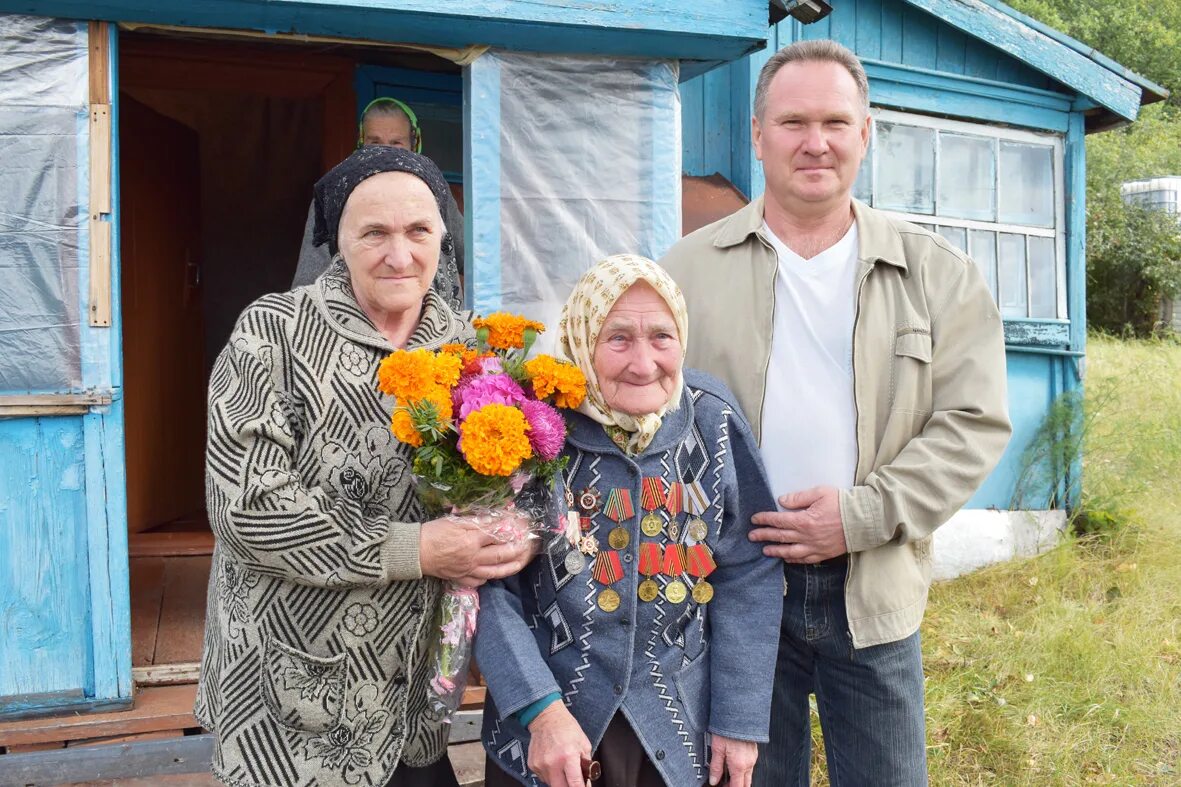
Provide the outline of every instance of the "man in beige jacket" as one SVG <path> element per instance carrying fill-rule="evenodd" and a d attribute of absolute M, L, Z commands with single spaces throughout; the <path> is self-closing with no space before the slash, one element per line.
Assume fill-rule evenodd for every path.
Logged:
<path fill-rule="evenodd" d="M 693 337 L 686 364 L 717 374 L 732 387 L 754 428 L 781 510 L 757 514 L 751 539 L 766 542 L 765 553 L 785 560 L 786 592 L 769 743 L 759 757 L 755 785 L 808 784 L 810 750 L 809 694 L 816 693 L 832 785 L 918 785 L 926 783 L 923 683 L 919 633 L 931 572 L 931 534 L 968 500 L 1000 458 L 1010 434 L 1002 322 L 984 280 L 972 262 L 940 237 L 852 200 L 852 188 L 868 146 L 871 124 L 866 73 L 852 52 L 828 40 L 795 43 L 770 58 L 758 80 L 752 126 L 754 150 L 764 166 L 766 194 L 738 212 L 685 237 L 662 260 L 686 294 Z"/>

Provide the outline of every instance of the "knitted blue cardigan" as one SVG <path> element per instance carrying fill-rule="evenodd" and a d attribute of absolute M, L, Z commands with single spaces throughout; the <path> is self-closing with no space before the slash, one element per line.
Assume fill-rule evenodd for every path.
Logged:
<path fill-rule="evenodd" d="M 667 413 L 653 442 L 637 457 L 627 457 L 609 439 L 602 426 L 577 413 L 569 417 L 568 464 L 561 490 L 597 489 L 606 503 L 613 489 L 629 489 L 635 515 L 617 524 L 601 509 L 590 520 L 589 532 L 606 551 L 608 532 L 620 526 L 629 532 L 628 546 L 619 550 L 622 577 L 610 585 L 622 601 L 616 610 L 606 612 L 596 601 L 604 588 L 589 567 L 571 575 L 564 561 L 571 547 L 561 534 L 549 538 L 538 557 L 519 575 L 483 586 L 475 653 L 491 695 L 484 712 L 483 741 L 491 758 L 526 785 L 542 784 L 526 766 L 529 734 L 514 715 L 547 695 L 557 691 L 596 748 L 614 714 L 622 711 L 667 784 L 682 787 L 704 784 L 708 773 L 709 733 L 750 741 L 766 741 L 783 595 L 782 561 L 767 557 L 747 538 L 753 513 L 776 509 L 750 428 L 724 384 L 709 375 L 688 370 L 680 409 Z M 640 544 L 656 541 L 662 551 L 671 541 L 666 530 L 653 537 L 642 533 L 642 478 L 653 476 L 698 486 L 709 505 L 700 515 L 708 527 L 707 543 L 718 566 L 708 577 L 714 598 L 701 605 L 691 595 L 675 604 L 663 592 L 649 603 L 638 598 Z M 696 542 L 682 526 L 676 541 L 691 545 Z M 679 580 L 691 590 L 695 577 L 684 573 Z M 655 576 L 662 588 L 673 578 Z"/>

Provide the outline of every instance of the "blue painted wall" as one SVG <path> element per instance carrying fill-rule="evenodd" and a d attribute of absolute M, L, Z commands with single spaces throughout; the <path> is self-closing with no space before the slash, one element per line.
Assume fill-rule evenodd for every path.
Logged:
<path fill-rule="evenodd" d="M 1049 353 L 1039 354 L 1033 345 L 1008 353 L 1009 408 L 1014 427 L 1013 439 L 999 466 L 967 506 L 971 508 L 1010 508 L 1027 448 L 1057 396 L 1078 388 L 1077 359 L 1052 352 L 1081 353 L 1085 348 L 1085 158 L 1082 115 L 1075 110 L 1077 94 L 1014 57 L 964 33 L 903 0 L 848 0 L 834 4 L 833 14 L 821 22 L 805 26 L 789 18 L 772 29 L 766 49 L 681 84 L 683 168 L 690 175 L 723 174 L 751 198 L 762 193 L 762 171 L 750 148 L 750 114 L 757 74 L 772 52 L 799 39 L 833 38 L 858 54 L 866 65 L 874 105 L 985 122 L 1010 124 L 1062 134 L 1066 142 L 1067 289 L 1069 325 L 1053 332 L 1057 338 Z M 1048 333 L 1025 321 L 1006 321 L 1006 333 L 1018 342 L 1034 342 Z M 1051 491 L 1048 487 L 1040 497 L 1024 489 L 1026 506 L 1044 504 Z"/>

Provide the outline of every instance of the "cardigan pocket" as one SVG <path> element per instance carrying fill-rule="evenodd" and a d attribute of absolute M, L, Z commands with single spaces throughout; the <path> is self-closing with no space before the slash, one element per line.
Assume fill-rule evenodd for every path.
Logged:
<path fill-rule="evenodd" d="M 707 645 L 696 658 L 687 664 L 672 677 L 680 701 L 690 725 L 695 729 L 702 732 L 706 731 L 708 723 L 710 688 L 710 647 Z"/>
<path fill-rule="evenodd" d="M 270 714 L 278 724 L 293 731 L 319 733 L 329 731 L 339 724 L 343 712 L 346 677 L 345 653 L 325 658 L 311 655 L 270 637 L 266 642 L 261 677 L 263 698 Z"/>

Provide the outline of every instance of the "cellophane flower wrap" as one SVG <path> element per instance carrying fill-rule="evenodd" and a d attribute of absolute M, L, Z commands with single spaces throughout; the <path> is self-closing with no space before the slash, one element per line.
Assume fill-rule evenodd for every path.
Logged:
<path fill-rule="evenodd" d="M 536 537 L 549 518 L 554 477 L 564 467 L 565 420 L 559 409 L 575 409 L 585 397 L 586 379 L 576 366 L 545 355 L 528 358 L 530 349 L 543 325 L 516 315 L 497 313 L 473 321 L 477 331 L 477 345 L 449 344 L 438 350 L 396 350 L 379 367 L 379 388 L 396 399 L 390 425 L 396 439 L 414 447 L 413 473 L 419 498 L 430 517 L 464 517 L 504 544 Z M 440 637 L 434 652 L 435 670 L 428 695 L 435 717 L 449 719 L 462 702 L 479 606 L 477 590 L 449 583 L 437 614 Z M 521 528 L 521 518 L 531 523 Z"/>

